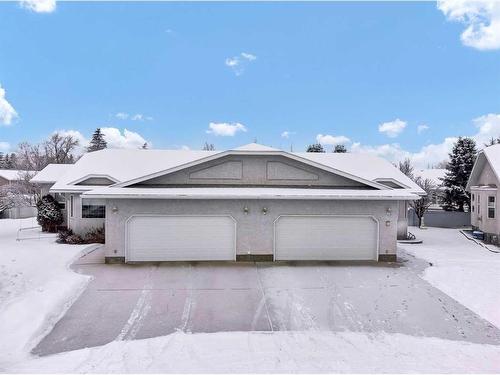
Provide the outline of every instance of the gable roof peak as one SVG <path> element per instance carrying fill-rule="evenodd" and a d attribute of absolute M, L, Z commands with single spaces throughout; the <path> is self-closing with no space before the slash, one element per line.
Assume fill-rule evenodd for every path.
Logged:
<path fill-rule="evenodd" d="M 261 144 L 255 143 L 250 143 L 236 148 L 231 151 L 257 151 L 255 152 L 262 151 L 281 151 L 281 150 L 267 146 Z"/>

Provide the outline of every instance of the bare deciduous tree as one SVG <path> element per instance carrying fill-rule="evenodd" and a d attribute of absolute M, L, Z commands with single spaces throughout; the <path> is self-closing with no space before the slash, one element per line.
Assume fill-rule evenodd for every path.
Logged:
<path fill-rule="evenodd" d="M 30 191 L 25 189 L 27 188 L 21 183 L 13 183 L 6 185 L 0 186 L 0 213 L 11 208 L 22 206 L 32 205 L 34 202 L 32 201 L 33 197 Z"/>
<path fill-rule="evenodd" d="M 418 224 L 420 228 L 422 224 L 422 219 L 424 215 L 432 204 L 432 192 L 435 186 L 432 180 L 428 179 L 424 179 L 420 177 L 414 179 L 415 183 L 421 187 L 426 193 L 426 195 L 421 197 L 419 200 L 414 201 L 410 201 L 409 205 L 413 208 L 418 219 Z"/>
<path fill-rule="evenodd" d="M 51 163 L 62 164 L 66 164 L 73 163 L 75 158 L 74 153 L 80 142 L 71 135 L 64 136 L 59 133 L 54 133 L 52 136 L 41 144 L 32 144 L 25 142 L 18 145 L 17 155 L 16 168 L 23 170 L 37 171 L 42 169 L 47 165 Z"/>
<path fill-rule="evenodd" d="M 45 150 L 45 154 L 50 163 L 61 164 L 66 164 L 74 162 L 74 158 L 73 153 L 75 149 L 79 144 L 79 141 L 72 136 L 68 135 L 64 136 L 56 132 L 49 139 L 45 141 L 43 145 Z"/>
<path fill-rule="evenodd" d="M 403 162 L 400 161 L 397 167 L 399 168 L 399 170 L 411 179 L 415 178 L 414 177 L 413 172 L 414 169 L 409 158 L 407 158 L 402 161 Z"/>

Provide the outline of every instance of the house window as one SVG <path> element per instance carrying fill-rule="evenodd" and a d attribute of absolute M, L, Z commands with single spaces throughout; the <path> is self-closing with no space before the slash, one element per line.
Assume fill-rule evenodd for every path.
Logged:
<path fill-rule="evenodd" d="M 495 218 L 495 197 L 493 196 L 489 196 L 488 199 L 488 218 L 492 218 L 491 219 Z"/>
<path fill-rule="evenodd" d="M 70 217 L 74 217 L 74 198 L 72 194 L 70 197 Z"/>
<path fill-rule="evenodd" d="M 82 199 L 82 218 L 105 218 L 105 206 L 102 201 L 89 199 Z"/>
<path fill-rule="evenodd" d="M 61 210 L 64 210 L 66 207 L 65 197 L 64 194 L 59 193 L 55 193 L 54 197 L 57 202 L 58 203 Z"/>
<path fill-rule="evenodd" d="M 474 203 L 475 198 L 475 194 L 472 194 L 472 200 Z"/>
<path fill-rule="evenodd" d="M 477 212 L 479 216 L 480 213 L 480 196 L 478 193 L 477 200 Z"/>

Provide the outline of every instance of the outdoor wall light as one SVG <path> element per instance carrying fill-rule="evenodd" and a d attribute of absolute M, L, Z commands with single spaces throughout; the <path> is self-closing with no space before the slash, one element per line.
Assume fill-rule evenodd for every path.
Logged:
<path fill-rule="evenodd" d="M 262 209 L 262 213 L 265 215 L 266 215 L 268 211 L 267 207 L 263 207 Z"/>
<path fill-rule="evenodd" d="M 392 212 L 392 210 L 389 206 L 386 211 L 387 215 L 387 216 L 391 216 Z"/>
<path fill-rule="evenodd" d="M 249 209 L 246 205 L 243 209 L 244 214 L 248 214 L 249 213 Z"/>
<path fill-rule="evenodd" d="M 115 206 L 112 207 L 112 212 L 114 213 L 118 212 L 118 208 Z"/>

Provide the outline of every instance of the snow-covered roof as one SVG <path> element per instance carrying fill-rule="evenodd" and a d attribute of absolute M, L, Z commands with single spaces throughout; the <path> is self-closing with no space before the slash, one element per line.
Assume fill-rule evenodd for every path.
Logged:
<path fill-rule="evenodd" d="M 406 186 L 413 192 L 420 194 L 424 193 L 418 185 L 385 159 L 366 153 L 318 153 L 304 152 L 295 154 L 305 158 L 333 168 L 338 169 L 363 178 L 372 181 L 388 179 L 393 179 Z"/>
<path fill-rule="evenodd" d="M 267 146 L 256 143 L 251 143 L 236 148 L 232 150 L 239 151 L 256 151 L 260 152 L 277 151 L 281 151 L 281 150 Z"/>
<path fill-rule="evenodd" d="M 95 189 L 82 194 L 82 198 L 90 198 L 139 199 L 143 198 L 148 199 L 317 199 L 332 199 L 332 198 L 344 200 L 413 200 L 418 199 L 418 196 L 402 189 L 389 190 L 365 190 L 343 189 L 318 189 L 296 188 L 256 188 L 246 187 L 242 188 L 226 187 L 209 187 L 195 188 L 191 187 L 181 188 L 111 188 L 105 188 Z"/>
<path fill-rule="evenodd" d="M 22 179 L 27 173 L 30 174 L 34 173 L 33 171 L 15 170 L 10 170 L 0 169 L 0 177 L 1 177 L 9 181 L 14 181 Z"/>
<path fill-rule="evenodd" d="M 220 153 L 220 151 L 167 150 L 106 149 L 84 154 L 74 165 L 74 167 L 69 170 L 52 186 L 51 191 L 86 191 L 91 190 L 96 187 L 90 186 L 73 185 L 71 184 L 86 176 L 99 175 L 107 175 L 114 179 L 122 182 L 131 180 L 163 170 L 179 166 Z"/>
<path fill-rule="evenodd" d="M 60 179 L 69 169 L 73 167 L 74 164 L 48 164 L 45 168 L 38 172 L 31 180 L 31 182 L 40 183 L 54 183 Z"/>
<path fill-rule="evenodd" d="M 499 177 L 500 175 L 500 144 L 494 144 L 496 145 L 489 146 L 480 151 L 479 152 L 474 165 L 466 187 L 467 190 L 470 190 L 470 187 L 474 185 L 476 181 L 484 167 L 487 161 L 496 177 L 500 181 Z"/>
<path fill-rule="evenodd" d="M 414 173 L 415 177 L 420 177 L 423 179 L 427 179 L 431 180 L 434 184 L 434 185 L 438 186 L 442 185 L 443 181 L 442 180 L 445 176 L 447 170 L 445 169 L 422 169 L 420 170 L 415 170 Z"/>
<path fill-rule="evenodd" d="M 232 154 L 245 155 L 259 154 L 282 155 L 356 180 L 378 189 L 390 189 L 375 180 L 380 179 L 394 179 L 404 186 L 406 191 L 419 194 L 424 193 L 417 185 L 386 160 L 369 154 L 349 153 L 291 153 L 256 144 L 250 144 L 237 149 L 226 151 L 163 150 L 137 150 L 107 149 L 86 154 L 55 183 L 51 191 L 87 191 L 103 187 L 74 185 L 73 182 L 90 175 L 106 175 L 120 182 L 116 187 L 120 187 L 128 185 L 204 162 Z"/>

